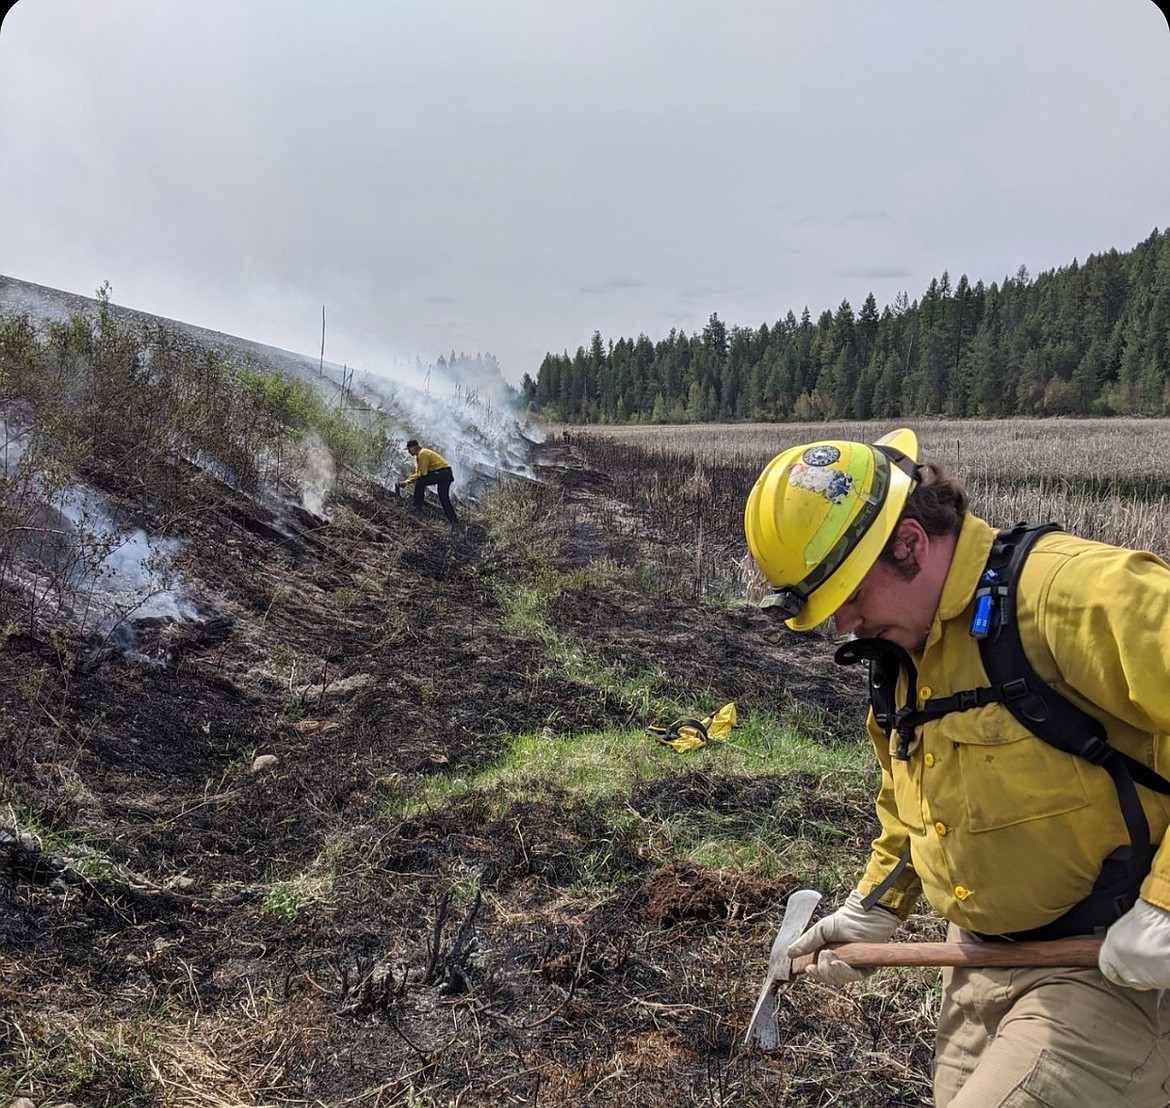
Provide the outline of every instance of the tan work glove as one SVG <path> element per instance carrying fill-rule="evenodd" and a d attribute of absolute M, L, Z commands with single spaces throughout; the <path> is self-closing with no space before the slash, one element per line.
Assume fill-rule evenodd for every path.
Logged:
<path fill-rule="evenodd" d="M 1133 907 L 1108 928 L 1098 956 L 1098 965 L 1103 975 L 1114 984 L 1138 990 L 1170 988 L 1170 913 L 1139 898 Z"/>
<path fill-rule="evenodd" d="M 820 950 L 817 960 L 806 972 L 807 976 L 833 986 L 840 986 L 858 981 L 873 972 L 872 968 L 859 968 L 851 966 L 840 960 L 830 950 L 820 949 L 829 943 L 858 942 L 879 943 L 888 941 L 901 923 L 899 917 L 889 909 L 876 905 L 868 910 L 862 907 L 862 895 L 854 889 L 849 895 L 844 905 L 809 929 L 788 948 L 788 957 L 793 958 Z"/>

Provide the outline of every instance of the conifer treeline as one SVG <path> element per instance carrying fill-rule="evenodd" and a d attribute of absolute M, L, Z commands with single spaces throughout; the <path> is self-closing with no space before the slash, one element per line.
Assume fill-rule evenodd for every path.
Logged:
<path fill-rule="evenodd" d="M 655 343 L 645 335 L 606 341 L 596 331 L 589 348 L 545 357 L 534 382 L 526 373 L 520 388 L 531 409 L 549 420 L 571 422 L 760 420 L 799 421 L 941 415 L 960 417 L 1170 414 L 1170 230 L 1155 231 L 1127 254 L 1113 250 L 1030 279 L 1024 268 L 1000 285 L 969 284 L 965 274 L 953 287 L 947 272 L 932 281 L 922 299 L 909 302 L 904 293 L 880 312 L 871 292 L 857 314 L 847 301 L 813 321 L 808 311 L 757 328 L 728 327 L 713 313 L 700 334 L 675 332 Z"/>

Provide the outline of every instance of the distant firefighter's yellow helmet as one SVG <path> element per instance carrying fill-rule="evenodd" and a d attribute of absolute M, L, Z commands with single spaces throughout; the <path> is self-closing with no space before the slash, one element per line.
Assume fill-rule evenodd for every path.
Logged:
<path fill-rule="evenodd" d="M 899 428 L 872 445 L 849 441 L 824 441 L 788 449 L 771 460 L 757 480 L 745 505 L 745 533 L 752 557 L 774 590 L 762 603 L 782 615 L 792 630 L 807 631 L 831 616 L 847 600 L 876 561 L 895 526 L 915 481 L 918 444 L 915 433 Z"/>

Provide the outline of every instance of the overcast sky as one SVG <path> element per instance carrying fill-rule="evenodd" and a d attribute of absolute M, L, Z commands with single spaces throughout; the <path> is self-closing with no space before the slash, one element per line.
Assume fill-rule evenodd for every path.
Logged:
<path fill-rule="evenodd" d="M 808 306 L 814 317 L 848 299 L 856 311 L 870 291 L 882 308 L 904 290 L 914 300 L 944 271 L 991 283 L 1026 266 L 1033 275 L 1112 248 L 1124 251 L 1170 222 L 1170 26 L 1150 0 L 252 0 L 18 0 L 0 27 L 0 274 L 88 296 L 108 279 L 115 303 L 317 356 L 326 306 L 326 359 L 376 371 L 380 364 L 457 352 L 494 354 L 509 381 L 536 372 L 545 352 L 574 351 L 599 330 L 606 339 L 699 331 L 714 311 L 729 325 L 757 327 Z"/>

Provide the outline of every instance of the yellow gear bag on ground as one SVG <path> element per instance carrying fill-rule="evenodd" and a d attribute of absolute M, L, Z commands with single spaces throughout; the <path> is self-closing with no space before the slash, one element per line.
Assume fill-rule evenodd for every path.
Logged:
<path fill-rule="evenodd" d="M 684 753 L 704 746 L 711 740 L 726 739 L 737 723 L 736 705 L 732 702 L 725 705 L 712 715 L 701 719 L 683 718 L 675 721 L 667 727 L 650 726 L 645 729 L 647 733 L 680 753 Z"/>

